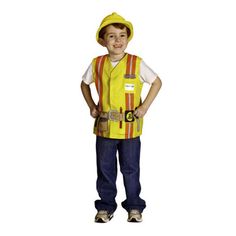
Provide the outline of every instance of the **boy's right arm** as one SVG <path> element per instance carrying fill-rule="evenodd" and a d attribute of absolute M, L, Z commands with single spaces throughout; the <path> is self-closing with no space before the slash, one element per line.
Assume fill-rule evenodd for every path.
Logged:
<path fill-rule="evenodd" d="M 98 117 L 99 113 L 99 112 L 96 105 L 93 100 L 91 95 L 91 91 L 89 85 L 88 85 L 82 81 L 81 83 L 81 87 L 82 93 L 87 104 L 90 110 L 90 115 L 94 118 Z"/>

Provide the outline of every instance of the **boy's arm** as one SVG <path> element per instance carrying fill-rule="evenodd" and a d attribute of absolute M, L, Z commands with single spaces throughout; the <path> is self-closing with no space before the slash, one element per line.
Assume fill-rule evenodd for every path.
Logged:
<path fill-rule="evenodd" d="M 134 115 L 140 118 L 142 118 L 146 113 L 152 103 L 157 95 L 162 85 L 162 83 L 159 77 L 157 77 L 152 84 L 148 93 L 143 103 L 135 110 Z"/>
<path fill-rule="evenodd" d="M 96 105 L 93 100 L 91 95 L 91 91 L 89 85 L 88 85 L 82 81 L 81 83 L 81 87 L 82 93 L 88 106 L 90 110 L 90 115 L 94 118 L 96 118 L 99 114 L 99 112 Z"/>

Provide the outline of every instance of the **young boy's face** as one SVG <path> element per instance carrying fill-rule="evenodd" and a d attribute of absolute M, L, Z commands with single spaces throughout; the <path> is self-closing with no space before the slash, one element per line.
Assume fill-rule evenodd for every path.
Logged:
<path fill-rule="evenodd" d="M 123 29 L 116 28 L 112 25 L 110 25 L 106 27 L 106 32 L 104 36 L 104 39 L 102 39 L 102 45 L 106 47 L 110 55 L 115 55 L 117 56 L 123 54 L 128 44 L 128 40 L 127 29 L 125 26 Z"/>

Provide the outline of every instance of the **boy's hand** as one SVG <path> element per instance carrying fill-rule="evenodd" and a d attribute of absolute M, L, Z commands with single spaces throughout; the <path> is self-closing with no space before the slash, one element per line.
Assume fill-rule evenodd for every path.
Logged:
<path fill-rule="evenodd" d="M 147 109 L 143 106 L 142 105 L 140 106 L 134 111 L 134 115 L 139 118 L 143 118 L 147 111 Z"/>
<path fill-rule="evenodd" d="M 99 112 L 97 108 L 98 107 L 94 107 L 90 109 L 90 114 L 93 118 L 97 118 L 99 116 Z"/>

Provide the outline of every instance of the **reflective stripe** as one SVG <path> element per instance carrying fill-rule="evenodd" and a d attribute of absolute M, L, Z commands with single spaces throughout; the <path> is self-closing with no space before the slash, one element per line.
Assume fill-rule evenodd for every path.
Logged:
<path fill-rule="evenodd" d="M 126 75 L 135 75 L 136 63 L 137 56 L 128 54 L 127 62 L 126 67 Z"/>
<path fill-rule="evenodd" d="M 102 78 L 103 68 L 106 56 L 106 55 L 102 56 L 101 56 L 97 58 L 96 63 L 95 70 L 96 74 L 95 83 L 97 88 L 99 99 L 99 109 L 101 112 L 102 108 L 102 91 L 103 93 Z"/>
<path fill-rule="evenodd" d="M 103 89 L 102 80 L 103 68 L 106 57 L 106 55 L 102 56 L 101 56 L 96 59 L 96 63 L 95 68 L 96 75 L 95 82 L 98 93 L 99 99 L 99 111 L 102 111 L 102 107 L 103 103 L 102 105 L 103 100 L 102 102 Z M 101 136 L 101 133 L 102 135 L 101 131 L 97 131 L 97 135 L 99 135 Z"/>
<path fill-rule="evenodd" d="M 126 68 L 126 76 L 130 76 L 132 78 L 131 74 L 132 75 L 136 74 L 135 73 L 136 66 L 136 62 L 137 56 L 129 54 L 127 59 Z M 126 104 L 126 110 L 134 110 L 134 94 L 132 93 L 127 93 L 125 94 Z M 133 136 L 133 122 L 127 122 L 126 125 L 125 137 L 128 138 L 132 138 Z"/>

